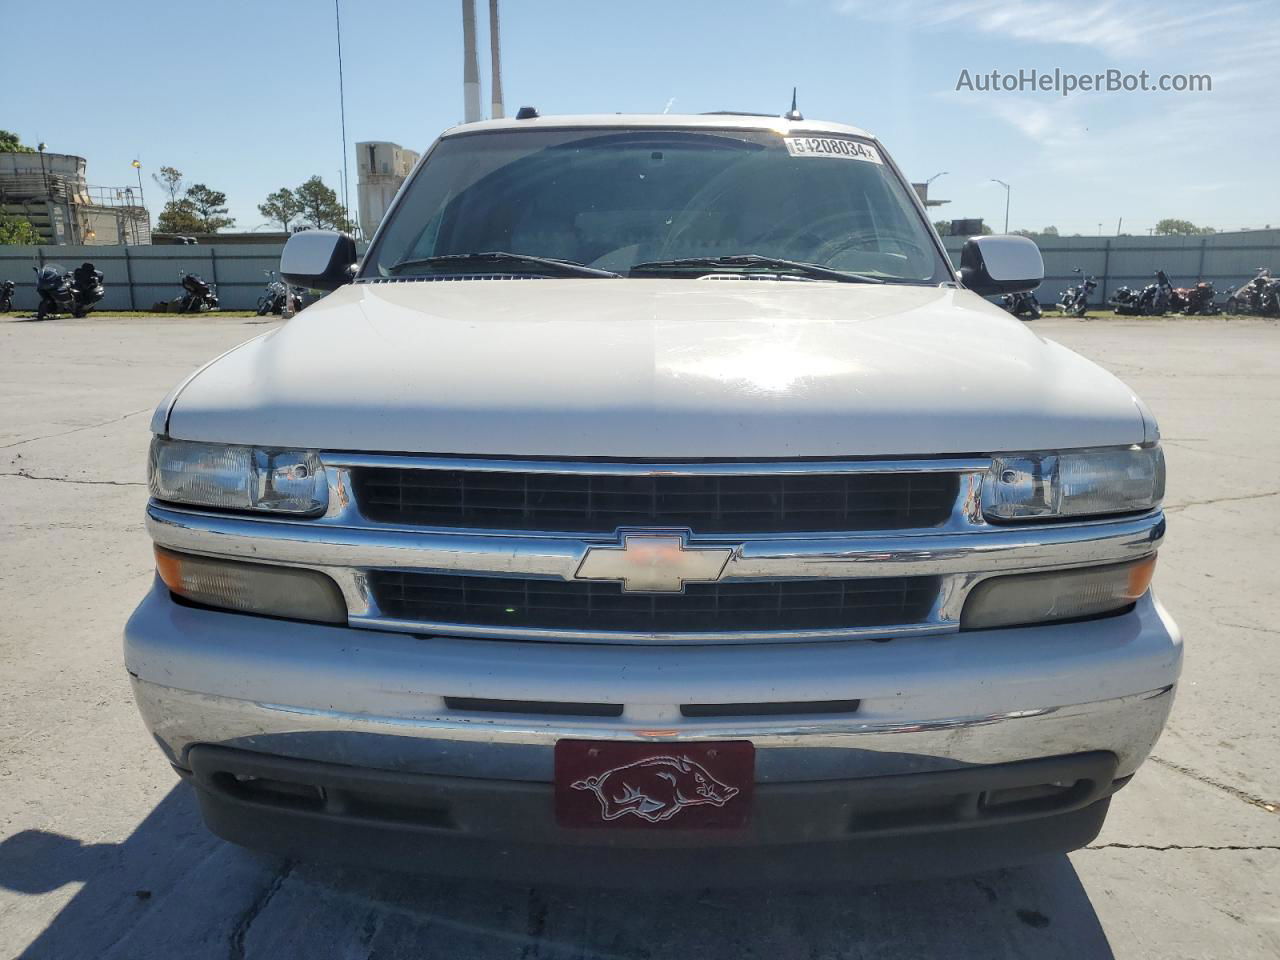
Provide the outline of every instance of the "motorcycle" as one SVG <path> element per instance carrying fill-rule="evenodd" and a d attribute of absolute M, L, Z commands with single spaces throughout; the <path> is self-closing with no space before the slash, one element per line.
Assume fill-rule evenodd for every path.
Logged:
<path fill-rule="evenodd" d="M 1041 318 L 1042 310 L 1036 298 L 1029 292 L 1022 292 L 1003 295 L 1000 299 L 1000 306 L 1014 316 L 1028 321 Z"/>
<path fill-rule="evenodd" d="M 205 312 L 218 309 L 218 298 L 212 286 L 195 273 L 180 273 L 182 286 L 184 292 L 177 302 L 178 312 L 188 313 Z"/>
<path fill-rule="evenodd" d="M 1141 311 L 1139 304 L 1139 291 L 1127 286 L 1121 286 L 1114 291 L 1108 304 L 1117 315 L 1138 315 Z"/>
<path fill-rule="evenodd" d="M 1084 275 L 1081 268 L 1077 267 L 1072 272 L 1081 275 L 1081 280 L 1062 293 L 1060 300 L 1056 305 L 1067 316 L 1083 317 L 1087 309 L 1089 296 L 1097 286 L 1096 278 L 1092 275 Z"/>
<path fill-rule="evenodd" d="M 14 281 L 8 280 L 0 282 L 0 312 L 8 312 L 13 309 L 12 302 L 12 298 L 16 285 Z"/>
<path fill-rule="evenodd" d="M 103 274 L 95 269 L 92 263 L 86 262 L 73 273 L 65 271 L 57 264 L 47 264 L 42 267 L 33 267 L 37 275 L 36 290 L 41 298 L 35 319 L 41 320 L 60 313 L 69 313 L 78 318 L 85 316 L 104 295 Z"/>
<path fill-rule="evenodd" d="M 37 275 L 36 282 L 36 291 L 40 298 L 35 319 L 42 320 L 59 313 L 70 313 L 74 308 L 74 298 L 71 275 L 56 264 L 47 264 L 42 267 L 33 267 Z"/>
<path fill-rule="evenodd" d="M 104 277 L 102 272 L 96 269 L 93 263 L 85 262 L 73 272 L 73 291 L 79 310 L 73 314 L 78 317 L 82 317 L 90 311 L 105 295 Z"/>
<path fill-rule="evenodd" d="M 303 306 L 302 298 L 298 290 L 277 277 L 275 271 L 267 271 L 268 282 L 266 292 L 257 300 L 257 313 L 260 317 L 267 314 L 284 315 L 287 302 L 291 308 L 290 312 L 295 313 L 301 310 Z"/>
<path fill-rule="evenodd" d="M 1176 303 L 1183 314 L 1188 315 L 1210 315 L 1217 312 L 1215 301 L 1216 293 L 1212 283 L 1208 281 L 1200 281 L 1194 287 L 1177 288 L 1173 291 L 1171 306 Z"/>
<path fill-rule="evenodd" d="M 1165 271 L 1159 269 L 1155 274 L 1155 281 L 1145 286 L 1138 296 L 1137 304 L 1139 314 L 1147 316 L 1163 315 L 1170 309 L 1173 287 Z"/>
<path fill-rule="evenodd" d="M 1272 278 L 1269 269 L 1260 267 L 1255 277 L 1230 293 L 1224 307 L 1228 313 L 1250 313 L 1260 315 L 1273 315 L 1280 314 L 1280 280 Z"/>

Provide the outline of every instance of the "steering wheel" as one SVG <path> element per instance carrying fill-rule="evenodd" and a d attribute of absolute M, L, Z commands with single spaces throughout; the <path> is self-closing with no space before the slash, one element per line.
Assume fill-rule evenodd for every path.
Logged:
<path fill-rule="evenodd" d="M 885 255 L 928 260 L 928 252 L 909 235 L 893 232 L 889 233 L 866 230 L 842 232 L 849 222 L 848 214 L 838 213 L 793 226 L 789 224 L 777 226 L 759 238 L 761 249 L 774 244 L 793 252 L 794 257 L 834 266 L 837 258 L 846 251 L 870 248 Z M 904 249 L 903 253 L 891 253 L 875 249 L 889 241 Z"/>
<path fill-rule="evenodd" d="M 869 248 L 874 252 L 890 255 L 899 255 L 907 259 L 929 260 L 928 253 L 912 236 L 897 232 L 861 230 L 853 232 L 821 237 L 810 258 L 816 262 L 831 264 L 842 254 L 850 250 L 864 250 Z M 837 224 L 848 219 L 843 215 L 837 214 L 825 218 L 809 225 L 811 230 L 822 233 L 820 228 L 827 224 Z M 877 249 L 887 244 L 895 244 L 900 251 L 889 251 Z"/>

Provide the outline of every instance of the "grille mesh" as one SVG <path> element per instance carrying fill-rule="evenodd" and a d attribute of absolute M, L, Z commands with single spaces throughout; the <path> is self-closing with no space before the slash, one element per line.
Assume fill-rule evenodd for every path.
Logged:
<path fill-rule="evenodd" d="M 371 588 L 383 614 L 396 619 L 496 627 L 678 633 L 683 632 L 794 630 L 869 627 L 921 622 L 927 618 L 939 589 L 938 577 L 740 581 L 688 584 L 683 594 L 627 594 L 615 583 L 451 575 L 397 570 L 372 570 L 369 574 Z"/>
<path fill-rule="evenodd" d="M 947 521 L 958 492 L 957 473 L 794 474 L 707 476 L 633 476 L 388 468 L 353 469 L 354 492 L 363 514 L 375 522 L 441 527 L 607 533 L 624 526 L 685 526 L 699 533 L 764 533 L 929 528 Z"/>

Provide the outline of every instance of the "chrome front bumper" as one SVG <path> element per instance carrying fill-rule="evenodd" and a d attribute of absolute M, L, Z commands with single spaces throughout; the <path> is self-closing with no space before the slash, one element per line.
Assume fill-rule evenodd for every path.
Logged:
<path fill-rule="evenodd" d="M 180 606 L 159 586 L 145 599 L 126 628 L 126 660 L 143 718 L 172 762 L 182 767 L 191 745 L 214 744 L 278 756 L 409 773 L 550 782 L 554 744 L 561 737 L 660 741 L 750 739 L 757 747 L 757 777 L 761 783 L 822 780 L 942 770 L 1102 750 L 1118 756 L 1117 778 L 1132 774 L 1154 746 L 1169 712 L 1182 657 L 1178 630 L 1149 594 L 1129 614 L 1083 623 L 872 642 L 633 648 L 412 636 L 271 620 Z M 695 719 L 681 715 L 680 703 L 765 703 L 839 699 L 860 700 L 857 711 L 848 715 Z M 621 717 L 604 719 L 507 713 L 463 713 L 447 708 L 444 697 L 622 704 Z"/>

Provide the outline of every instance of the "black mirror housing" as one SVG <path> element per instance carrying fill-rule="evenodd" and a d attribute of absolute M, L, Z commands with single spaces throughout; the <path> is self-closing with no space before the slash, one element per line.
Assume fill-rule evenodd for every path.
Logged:
<path fill-rule="evenodd" d="M 280 274 L 285 281 L 293 285 L 313 289 L 332 290 L 352 281 L 358 256 L 354 239 L 349 235 L 332 231 L 310 230 L 293 234 L 287 242 L 281 257 Z"/>
<path fill-rule="evenodd" d="M 1038 248 L 1034 242 L 1025 237 L 1011 235 L 971 236 L 962 247 L 960 273 L 961 279 L 966 288 L 982 296 L 1031 291 L 1040 285 L 1044 276 L 1043 262 Z"/>

